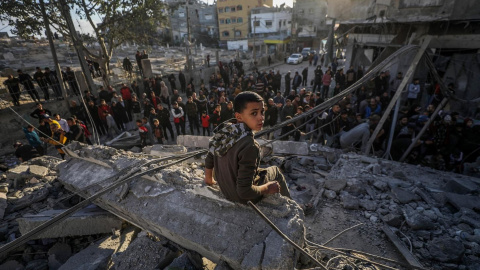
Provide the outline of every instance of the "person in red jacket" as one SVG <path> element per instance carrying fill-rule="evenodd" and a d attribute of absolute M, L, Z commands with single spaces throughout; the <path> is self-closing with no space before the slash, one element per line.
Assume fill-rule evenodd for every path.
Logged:
<path fill-rule="evenodd" d="M 206 114 L 206 111 L 203 111 L 202 114 L 201 119 L 203 131 L 203 136 L 205 136 L 205 133 L 207 130 L 208 136 L 210 136 L 210 127 L 209 129 L 210 121 L 209 122 L 210 117 Z"/>
<path fill-rule="evenodd" d="M 141 141 L 141 146 L 144 147 L 147 145 L 146 141 L 148 134 L 148 130 L 143 124 L 142 120 L 136 120 L 136 124 L 138 128 L 139 133 Z"/>

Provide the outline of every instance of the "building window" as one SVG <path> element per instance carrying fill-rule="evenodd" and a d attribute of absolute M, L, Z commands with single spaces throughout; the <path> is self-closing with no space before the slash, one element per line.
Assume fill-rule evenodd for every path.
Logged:
<path fill-rule="evenodd" d="M 282 21 L 279 21 L 279 29 L 282 25 Z"/>
<path fill-rule="evenodd" d="M 260 21 L 254 21 L 254 25 L 255 27 L 259 27 L 260 25 Z"/>
<path fill-rule="evenodd" d="M 222 36 L 225 37 L 229 37 L 229 31 L 224 31 L 223 33 L 222 31 Z"/>
<path fill-rule="evenodd" d="M 272 27 L 272 21 L 270 20 L 269 20 L 265 21 L 266 28 L 267 27 Z"/>
<path fill-rule="evenodd" d="M 240 37 L 241 35 L 241 31 L 240 30 L 236 30 L 235 33 L 235 37 Z"/>
<path fill-rule="evenodd" d="M 225 7 L 225 12 L 230 12 L 230 7 Z"/>
<path fill-rule="evenodd" d="M 243 23 L 243 19 L 240 17 L 241 18 L 237 18 L 237 23 Z"/>
<path fill-rule="evenodd" d="M 304 14 L 304 10 L 303 9 L 299 9 L 298 12 L 299 15 L 303 15 Z"/>
<path fill-rule="evenodd" d="M 238 5 L 236 9 L 237 9 L 237 11 L 243 10 L 242 9 L 242 5 Z"/>
<path fill-rule="evenodd" d="M 236 11 L 236 7 L 234 6 L 232 7 L 231 8 L 231 12 L 235 12 Z"/>
<path fill-rule="evenodd" d="M 231 23 L 231 19 L 227 18 L 226 20 L 225 18 L 225 24 L 230 24 Z"/>
<path fill-rule="evenodd" d="M 309 11 L 310 14 L 314 14 L 315 13 L 315 9 L 314 8 L 310 8 Z"/>
<path fill-rule="evenodd" d="M 180 17 L 185 17 L 185 13 L 183 12 L 179 12 L 178 15 Z"/>
<path fill-rule="evenodd" d="M 286 26 L 286 20 L 283 21 L 283 26 Z"/>
<path fill-rule="evenodd" d="M 204 16 L 206 20 L 212 20 L 213 18 L 214 17 L 210 14 L 205 14 Z"/>
<path fill-rule="evenodd" d="M 221 13 L 225 12 L 224 11 L 224 9 L 222 8 L 218 8 L 218 12 Z"/>
<path fill-rule="evenodd" d="M 220 19 L 220 24 L 224 24 L 225 22 L 225 20 L 224 19 Z"/>
<path fill-rule="evenodd" d="M 237 21 L 237 19 L 236 18 L 232 18 L 231 21 L 232 23 L 236 23 Z"/>

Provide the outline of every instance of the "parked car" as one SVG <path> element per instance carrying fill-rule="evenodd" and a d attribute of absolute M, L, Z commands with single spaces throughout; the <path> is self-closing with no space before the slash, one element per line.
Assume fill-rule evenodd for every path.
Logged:
<path fill-rule="evenodd" d="M 303 60 L 303 58 L 301 54 L 292 54 L 287 60 L 287 64 L 300 64 Z"/>
<path fill-rule="evenodd" d="M 310 53 L 311 49 L 310 47 L 307 47 L 303 48 L 303 49 L 301 53 L 303 57 L 303 59 L 307 59 L 307 58 Z"/>

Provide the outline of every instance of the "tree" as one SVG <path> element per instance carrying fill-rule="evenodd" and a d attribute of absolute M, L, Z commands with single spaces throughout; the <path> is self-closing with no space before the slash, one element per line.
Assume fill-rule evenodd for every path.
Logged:
<path fill-rule="evenodd" d="M 163 1 L 159 0 L 66 0 L 62 1 L 50 1 L 46 6 L 48 16 L 53 28 L 64 36 L 75 42 L 67 26 L 63 11 L 71 10 L 81 19 L 88 21 L 94 31 L 93 36 L 100 47 L 100 52 L 89 49 L 83 41 L 78 43 L 88 58 L 100 64 L 104 74 L 109 74 L 109 65 L 114 49 L 125 42 L 132 41 L 138 44 L 149 44 L 154 36 L 150 34 L 156 32 L 160 28 L 165 28 L 167 20 L 167 8 Z M 39 5 L 35 0 L 20 1 L 16 0 L 2 0 L 0 4 L 0 19 L 8 22 L 14 28 L 12 32 L 22 37 L 29 37 L 33 35 L 39 35 L 44 31 L 44 26 Z M 67 2 L 68 9 L 62 8 L 61 2 Z M 97 24 L 95 18 L 100 18 L 101 22 Z M 104 76 L 106 83 L 108 83 L 108 76 Z"/>

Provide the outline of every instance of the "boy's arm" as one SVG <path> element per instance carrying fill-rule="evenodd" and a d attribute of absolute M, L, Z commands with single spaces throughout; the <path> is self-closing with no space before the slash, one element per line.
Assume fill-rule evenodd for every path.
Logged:
<path fill-rule="evenodd" d="M 267 194 L 272 194 L 280 192 L 280 185 L 276 182 L 269 182 L 263 185 L 257 186 L 253 185 L 253 182 L 255 175 L 257 160 L 259 156 L 259 148 L 252 144 L 250 147 L 246 147 L 244 150 L 239 153 L 238 167 L 237 184 L 237 193 L 239 197 L 245 200 L 250 200 L 255 199 L 262 195 Z"/>

